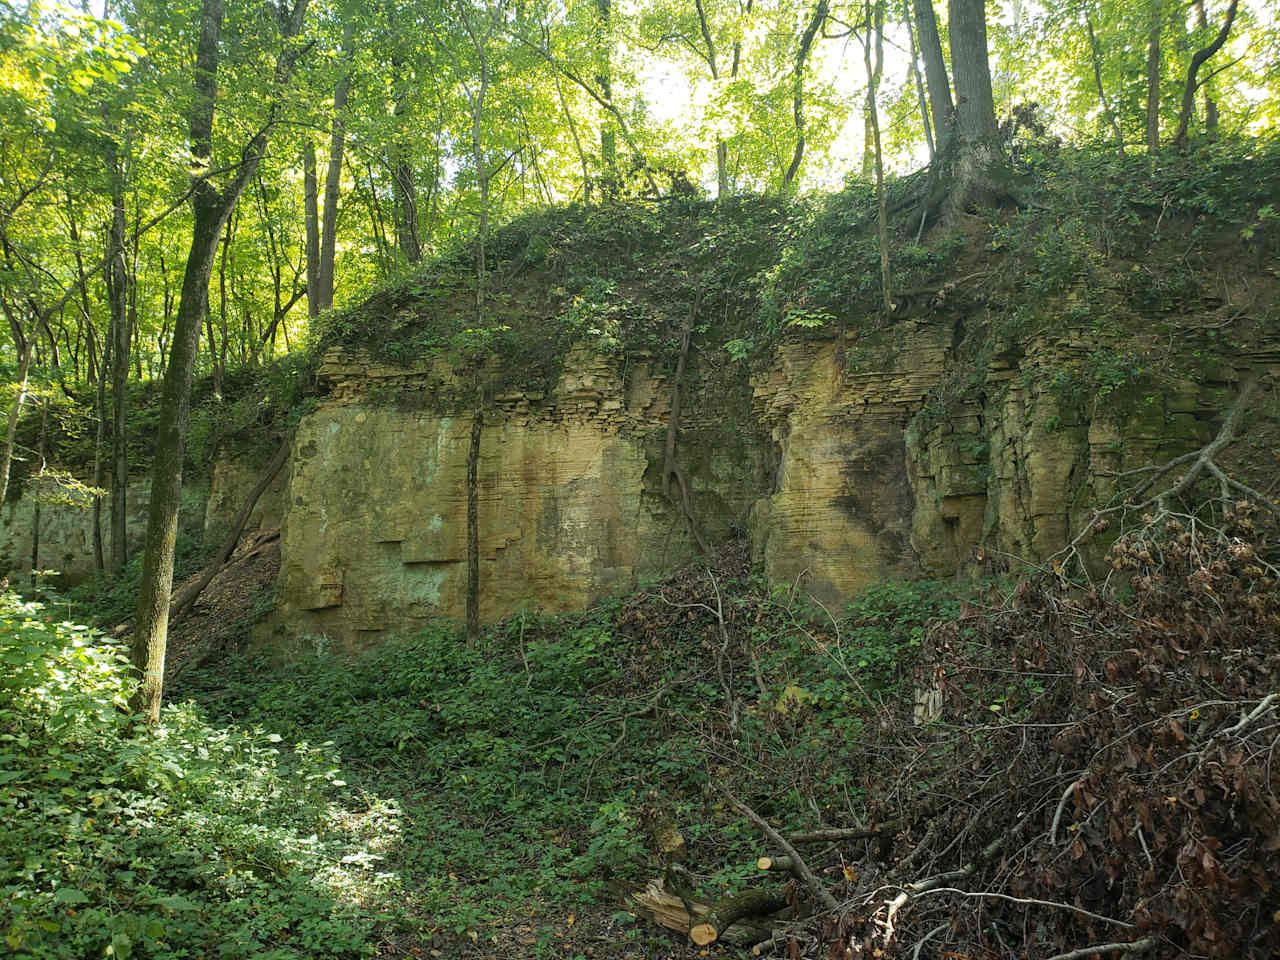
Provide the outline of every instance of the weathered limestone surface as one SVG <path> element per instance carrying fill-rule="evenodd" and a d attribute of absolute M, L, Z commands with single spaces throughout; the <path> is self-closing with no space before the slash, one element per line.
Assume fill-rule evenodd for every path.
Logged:
<path fill-rule="evenodd" d="M 713 542 L 749 525 L 754 551 L 767 576 L 836 605 L 884 577 L 957 574 L 984 568 L 995 554 L 1038 563 L 1059 550 L 1093 505 L 1115 493 L 1118 472 L 1171 458 L 1208 440 L 1237 389 L 1238 367 L 1266 365 L 1266 351 L 1146 397 L 1127 397 L 1124 415 L 1115 415 L 1119 396 L 1073 397 L 1061 384 L 1100 347 L 1087 333 L 1027 343 L 976 368 L 956 361 L 954 318 L 903 322 L 876 349 L 860 351 L 855 338 L 809 337 L 779 344 L 769 367 L 732 388 L 695 375 L 677 453 L 689 476 L 699 520 Z M 381 366 L 358 357 L 333 355 L 321 372 L 332 394 L 298 429 L 283 528 L 280 620 L 291 632 L 321 634 L 352 647 L 439 616 L 463 616 L 466 572 L 466 472 L 472 413 L 458 409 L 456 383 L 439 363 L 416 370 Z M 566 373 L 549 395 L 517 392 L 497 397 L 486 408 L 478 469 L 482 619 L 492 621 L 522 609 L 570 610 L 684 563 L 694 555 L 684 519 L 661 495 L 662 444 L 669 412 L 670 384 L 635 356 L 628 362 L 582 353 L 566 362 Z"/>
<path fill-rule="evenodd" d="M 757 504 L 752 525 L 754 551 L 771 581 L 797 583 L 826 602 L 847 599 L 877 579 L 914 574 L 919 566 L 910 542 L 913 501 L 906 468 L 905 428 L 925 396 L 942 377 L 951 339 L 950 329 L 940 324 L 904 324 L 900 347 L 886 368 L 870 373 L 850 371 L 846 352 L 837 341 L 788 343 L 780 346 L 771 369 L 755 381 L 755 411 L 781 449 L 777 487 Z"/>
<path fill-rule="evenodd" d="M 295 440 L 287 510 L 282 528 L 281 621 L 294 633 L 321 633 L 349 646 L 441 616 L 463 617 L 466 585 L 466 482 L 472 414 L 414 409 L 412 388 L 439 388 L 438 369 L 413 373 L 334 356 L 321 372 L 332 386 L 331 397 L 301 423 Z M 662 445 L 669 414 L 670 385 L 633 365 L 626 380 L 613 358 L 576 356 L 550 397 L 518 393 L 498 397 L 485 414 L 477 473 L 482 618 L 490 622 L 522 608 L 569 611 L 688 561 L 693 552 L 686 524 L 661 494 Z M 722 539 L 745 521 L 751 505 L 766 489 L 771 475 L 766 446 L 751 435 L 749 417 L 728 417 L 735 397 L 704 397 L 683 416 L 677 457 L 695 487 L 695 514 L 711 539 Z M 387 403 L 389 382 L 400 392 Z"/>
<path fill-rule="evenodd" d="M 675 458 L 688 477 L 697 521 L 711 543 L 748 532 L 764 574 L 836 606 L 883 577 L 960 574 L 1019 560 L 1042 563 L 1062 547 L 1095 505 L 1116 495 L 1122 473 L 1196 448 L 1214 435 L 1246 369 L 1271 373 L 1253 419 L 1280 433 L 1280 344 L 1261 342 L 1200 366 L 1193 379 L 1128 382 L 1095 395 L 1081 395 L 1077 373 L 1112 350 L 1087 331 L 1011 345 L 979 362 L 955 357 L 956 316 L 900 321 L 872 345 L 818 330 L 777 345 L 769 365 L 752 375 L 718 355 L 699 356 L 691 367 Z M 298 427 L 289 466 L 259 503 L 250 527 L 282 528 L 276 632 L 357 648 L 440 616 L 462 618 L 466 583 L 466 476 L 473 413 L 451 371 L 438 361 L 397 368 L 335 352 L 319 371 L 329 393 Z M 671 383 L 645 356 L 600 356 L 582 350 L 566 360 L 564 374 L 551 389 L 515 391 L 486 398 L 478 468 L 481 616 L 489 623 L 525 608 L 567 612 L 676 568 L 697 555 L 686 518 L 663 493 L 664 441 L 670 413 Z M 40 563 L 81 579 L 93 570 L 89 510 L 42 506 Z M 207 539 L 222 536 L 272 451 L 218 457 L 202 513 Z M 0 560 L 13 576 L 30 566 L 32 500 L 29 494 L 0 511 Z M 145 484 L 130 491 L 130 531 L 140 540 L 145 522 Z"/>
<path fill-rule="evenodd" d="M 8 577 L 15 584 L 29 582 L 37 506 L 39 510 L 39 546 L 38 569 L 58 571 L 63 585 L 76 585 L 95 574 L 92 525 L 92 498 L 81 489 L 68 487 L 52 479 L 27 482 L 20 497 L 6 503 L 0 510 L 0 576 Z M 139 478 L 129 482 L 126 497 L 126 525 L 129 555 L 140 549 L 145 533 L 147 508 L 149 500 L 149 480 Z M 102 504 L 101 521 L 105 552 L 110 553 L 111 508 L 108 497 Z"/>

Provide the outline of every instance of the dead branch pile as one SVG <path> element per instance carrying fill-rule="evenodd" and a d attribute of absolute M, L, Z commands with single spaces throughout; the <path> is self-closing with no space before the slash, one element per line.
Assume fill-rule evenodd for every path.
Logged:
<path fill-rule="evenodd" d="M 867 747 L 874 804 L 902 824 L 883 864 L 867 850 L 855 881 L 836 891 L 841 908 L 791 935 L 793 955 L 851 958 L 889 956 L 1068 957 L 1146 953 L 1158 957 L 1270 958 L 1280 946 L 1280 621 L 1280 545 L 1268 513 L 1242 500 L 1206 529 L 1169 515 L 1118 540 L 1110 555 L 1113 568 L 1128 578 L 1118 589 L 1074 591 L 1056 577 L 1025 581 L 998 610 L 977 610 L 931 631 L 931 655 L 942 667 L 942 720 L 905 736 L 906 716 Z"/>

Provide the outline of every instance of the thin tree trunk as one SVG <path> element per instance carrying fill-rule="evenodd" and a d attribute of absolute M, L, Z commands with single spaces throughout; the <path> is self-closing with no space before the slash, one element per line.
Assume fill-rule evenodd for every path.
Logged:
<path fill-rule="evenodd" d="M 109 249 L 111 256 L 106 273 L 110 312 L 109 335 L 111 340 L 112 420 L 111 545 L 110 569 L 118 575 L 127 561 L 126 522 L 128 464 L 126 423 L 127 417 L 127 388 L 130 354 L 130 325 L 128 315 L 129 289 L 129 275 L 126 264 L 126 236 L 124 179 L 121 161 L 114 142 L 110 142 L 108 160 L 112 186 L 112 215 Z"/>
<path fill-rule="evenodd" d="M 205 568 L 198 579 L 171 598 L 171 619 L 176 620 L 191 607 L 230 558 L 238 543 L 258 501 L 287 462 L 291 444 L 287 436 L 270 461 L 234 519 L 215 556 Z"/>
<path fill-rule="evenodd" d="M 883 61 L 883 29 L 884 17 L 883 0 L 878 0 L 875 11 L 871 0 L 865 0 L 867 30 L 864 40 L 864 57 L 868 86 L 866 107 L 872 134 L 873 162 L 878 203 L 878 241 L 880 257 L 883 304 L 886 314 L 893 312 L 891 278 L 888 245 L 887 207 L 877 102 L 877 93 Z M 875 65 L 872 60 L 872 31 L 875 35 Z"/>
<path fill-rule="evenodd" d="M 792 158 L 783 176 L 782 185 L 784 192 L 791 189 L 799 172 L 806 146 L 805 125 L 803 110 L 804 74 L 814 38 L 828 15 L 828 0 L 819 0 L 798 44 L 793 66 L 792 91 L 793 121 L 796 138 Z"/>
<path fill-rule="evenodd" d="M 92 486 L 101 491 L 106 484 L 107 468 L 106 447 L 107 443 L 106 377 L 104 373 L 97 379 L 95 397 L 96 428 L 95 435 Z M 102 527 L 102 495 L 94 494 L 91 519 L 95 570 L 102 574 L 106 568 L 106 555 Z M 104 370 L 110 362 L 111 340 L 106 336 L 103 343 L 101 366 Z"/>
<path fill-rule="evenodd" d="M 467 477 L 467 561 L 466 628 L 468 642 L 473 644 L 478 640 L 480 631 L 479 610 L 479 544 L 478 521 L 478 464 L 483 422 L 482 401 L 478 396 L 471 425 Z"/>
<path fill-rule="evenodd" d="M 415 264 L 421 261 L 422 245 L 418 219 L 418 203 L 416 179 L 413 167 L 409 160 L 407 148 L 394 133 L 388 154 L 391 177 L 396 240 L 401 255 L 406 263 Z M 398 130 L 405 122 L 409 101 L 401 77 L 402 61 L 397 57 L 391 62 L 396 85 L 395 100 L 393 112 Z"/>
<path fill-rule="evenodd" d="M 131 646 L 131 661 L 142 677 L 130 705 L 152 725 L 158 723 L 162 697 L 170 597 L 173 579 L 183 463 L 189 418 L 190 396 L 199 344 L 201 320 L 207 308 L 208 290 L 220 234 L 247 182 L 253 177 L 266 149 L 269 125 L 263 128 L 242 150 L 238 170 L 221 193 L 205 178 L 196 179 L 192 193 L 193 229 L 168 365 L 163 383 L 161 409 L 157 427 L 143 573 L 140 584 L 136 626 Z M 190 143 L 195 156 L 208 156 L 212 153 L 214 107 L 224 0 L 204 0 L 200 18 L 200 32 L 195 63 L 195 98 L 191 106 Z M 284 46 L 276 67 L 275 86 L 279 91 L 289 80 L 301 48 L 288 42 L 300 31 L 308 0 L 298 0 L 291 11 L 281 11 Z"/>
<path fill-rule="evenodd" d="M 1163 22 L 1162 7 L 1162 0 L 1152 0 L 1151 22 L 1149 27 L 1148 52 L 1146 71 L 1147 102 L 1146 115 L 1146 144 L 1149 154 L 1159 150 L 1160 61 L 1161 57 L 1160 40 Z"/>
<path fill-rule="evenodd" d="M 583 203 L 590 203 L 590 188 L 591 182 L 590 167 L 579 137 L 577 126 L 565 96 L 558 72 L 551 70 L 552 76 L 555 86 L 566 120 L 582 170 L 583 182 Z"/>
<path fill-rule="evenodd" d="M 613 104 L 612 68 L 613 41 L 612 36 L 612 11 L 611 0 L 596 0 L 597 18 L 596 55 L 597 83 L 606 102 Z M 616 153 L 616 132 L 609 124 L 607 116 L 601 125 L 600 134 L 602 193 L 608 196 L 615 194 L 619 186 Z"/>
<path fill-rule="evenodd" d="M 936 149 L 924 83 L 919 66 L 919 56 L 916 43 L 915 30 L 909 6 L 909 0 L 902 0 L 902 15 L 909 37 L 910 72 L 916 88 L 923 129 L 931 164 L 936 158 Z"/>
<path fill-rule="evenodd" d="M 1194 114 L 1194 99 L 1197 86 L 1197 76 L 1202 65 L 1222 47 L 1228 37 L 1237 12 L 1238 0 L 1231 0 L 1223 25 L 1212 41 L 1206 46 L 1196 51 L 1189 65 L 1182 99 L 1178 128 L 1173 141 L 1178 148 L 1184 148 L 1188 139 L 1190 122 Z M 1203 17 L 1203 6 L 1199 11 Z M 1216 125 L 1216 104 L 1215 106 L 1215 127 Z"/>
<path fill-rule="evenodd" d="M 719 83 L 718 59 L 717 50 L 711 32 L 702 0 L 695 0 L 695 7 L 706 52 L 706 61 L 709 67 L 713 83 Z M 727 165 L 727 146 L 722 137 L 717 135 L 715 147 L 718 192 L 717 200 L 729 196 L 729 187 Z"/>
<path fill-rule="evenodd" d="M 1086 12 L 1085 20 L 1090 47 L 1092 67 L 1100 104 L 1106 121 L 1113 131 L 1116 141 L 1117 148 L 1122 156 L 1124 153 L 1124 138 L 1116 116 L 1110 105 L 1105 93 L 1101 71 L 1101 55 L 1092 22 L 1091 15 Z"/>
<path fill-rule="evenodd" d="M 352 20 L 346 27 L 342 44 L 344 60 L 347 68 L 340 76 L 335 86 L 333 119 L 329 158 L 325 181 L 318 280 L 318 297 L 320 310 L 326 310 L 332 306 L 335 280 L 336 227 L 345 137 L 346 106 L 352 78 L 351 59 L 352 55 L 351 44 L 354 26 Z"/>
<path fill-rule="evenodd" d="M 1217 101 L 1213 94 L 1211 81 L 1206 81 L 1204 85 L 1205 125 L 1206 134 L 1211 139 L 1216 137 L 1219 123 L 1219 115 Z M 1204 0 L 1193 0 L 1197 16 L 1197 29 L 1204 31 L 1208 30 L 1208 23 L 1205 9 Z"/>
<path fill-rule="evenodd" d="M 370 227 L 378 252 L 380 268 L 385 272 L 391 269 L 393 256 L 376 191 L 374 171 L 372 162 L 366 162 L 365 169 L 368 184 L 367 189 L 362 188 L 362 180 L 357 169 L 348 161 L 351 168 L 352 180 L 364 195 L 370 219 Z"/>
<path fill-rule="evenodd" d="M 319 223 L 317 168 L 314 142 L 308 137 L 303 143 L 304 199 L 306 280 L 308 307 L 308 317 L 316 319 L 321 311 L 319 289 L 320 230 Z"/>
<path fill-rule="evenodd" d="M 107 370 L 110 359 L 113 330 L 109 329 L 104 337 L 100 361 L 96 356 L 98 349 L 94 334 L 89 301 L 87 279 L 81 282 L 82 307 L 88 339 L 86 350 L 88 361 L 89 380 L 95 385 L 95 432 L 92 485 L 96 489 L 103 489 L 106 482 L 106 441 L 107 437 L 106 390 Z M 95 570 L 101 574 L 106 568 L 101 518 L 103 497 L 95 494 L 91 510 L 91 533 L 93 544 Z M 68 191 L 67 198 L 68 221 L 78 273 L 81 277 L 86 277 L 79 241 L 78 229 L 74 217 L 75 208 L 72 195 Z M 110 255 L 106 275 L 110 276 Z M 115 237 L 113 229 L 109 234 L 109 238 Z"/>
<path fill-rule="evenodd" d="M 913 0 L 913 6 L 916 31 L 925 68 L 925 77 L 933 123 L 937 156 L 946 154 L 953 128 L 955 111 L 945 62 L 943 57 L 935 13 L 931 0 Z"/>
<path fill-rule="evenodd" d="M 868 96 L 864 103 L 864 145 L 862 167 L 862 177 L 868 181 L 876 175 L 878 150 L 877 141 L 879 136 L 878 125 L 878 117 L 873 117 L 875 102 L 873 87 L 878 88 L 883 72 L 883 40 L 878 40 L 874 46 L 876 53 L 874 64 L 869 60 L 866 65 L 868 76 Z M 868 3 L 866 12 L 867 16 L 866 30 L 868 38 L 864 44 L 864 51 L 869 57 L 871 48 L 870 36 L 882 37 L 883 33 L 884 10 L 881 4 L 872 5 Z"/>
<path fill-rule="evenodd" d="M 8 492 L 17 428 L 28 393 L 28 381 L 34 346 L 34 331 L 24 337 L 24 341 L 19 348 L 19 363 L 17 389 L 9 414 L 3 451 L 0 455 L 0 507 L 4 504 Z"/>
<path fill-rule="evenodd" d="M 31 573 L 31 586 L 38 591 L 40 584 L 40 550 L 41 500 L 39 485 L 46 469 L 49 397 L 45 396 L 40 400 L 41 412 L 37 456 L 40 464 L 37 474 L 33 507 L 32 528 Z"/>

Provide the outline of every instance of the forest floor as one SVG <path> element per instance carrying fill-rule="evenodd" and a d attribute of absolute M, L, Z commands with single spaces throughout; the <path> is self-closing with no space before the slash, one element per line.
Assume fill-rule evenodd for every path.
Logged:
<path fill-rule="evenodd" d="M 234 656 L 209 657 L 210 624 L 244 624 L 253 607 L 254 577 L 269 566 L 269 553 L 215 584 L 177 633 L 176 663 L 199 649 L 204 666 L 181 670 L 173 697 L 197 702 L 213 722 L 263 729 L 289 743 L 326 744 L 346 786 L 333 803 L 346 831 L 366 845 L 372 856 L 343 881 L 364 908 L 381 916 L 379 956 L 649 958 L 707 957 L 710 952 L 633 914 L 625 895 L 664 874 L 666 863 L 651 838 L 655 820 L 672 819 L 685 836 L 688 868 L 706 901 L 757 884 L 755 860 L 766 848 L 757 831 L 729 807 L 722 790 L 797 828 L 856 818 L 862 788 L 842 761 L 849 737 L 871 714 L 850 679 L 854 672 L 884 695 L 898 688 L 897 649 L 912 650 L 927 619 L 954 610 L 971 585 L 900 584 L 875 591 L 837 622 L 797 594 L 767 591 L 751 578 L 745 543 L 724 548 L 714 566 L 693 566 L 661 583 L 572 618 L 515 617 L 496 626 L 472 649 L 447 629 L 383 646 L 349 663 L 320 651 L 282 670 Z M 733 947 L 716 946 L 710 954 L 738 955 Z"/>

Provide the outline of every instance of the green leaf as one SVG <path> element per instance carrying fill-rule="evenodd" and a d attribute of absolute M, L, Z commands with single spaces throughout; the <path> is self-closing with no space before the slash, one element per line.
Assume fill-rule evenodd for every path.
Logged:
<path fill-rule="evenodd" d="M 85 893 L 78 889 L 71 887 L 62 887 L 55 893 L 54 902 L 63 905 L 72 905 L 86 903 L 90 902 L 90 899 Z"/>
<path fill-rule="evenodd" d="M 116 932 L 112 934 L 112 942 L 107 952 L 119 960 L 127 960 L 132 954 L 133 944 L 131 939 L 125 932 Z"/>

